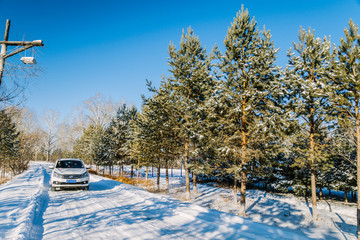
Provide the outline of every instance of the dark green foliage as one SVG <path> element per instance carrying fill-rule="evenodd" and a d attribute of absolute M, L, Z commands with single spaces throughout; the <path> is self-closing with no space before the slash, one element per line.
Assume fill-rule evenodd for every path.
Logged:
<path fill-rule="evenodd" d="M 96 155 L 101 143 L 101 141 L 105 132 L 103 128 L 99 126 L 90 125 L 87 129 L 85 129 L 82 136 L 77 141 L 75 144 L 74 149 L 75 156 L 82 159 L 87 163 L 90 164 L 94 164 L 94 159 L 98 159 Z"/>
<path fill-rule="evenodd" d="M 28 162 L 19 161 L 21 157 L 20 154 L 20 146 L 19 133 L 16 128 L 16 126 L 13 122 L 10 115 L 5 110 L 1 110 L 0 113 L 0 156 L 1 158 L 0 163 L 0 167 L 10 168 L 14 174 L 18 174 L 26 169 Z"/>
<path fill-rule="evenodd" d="M 6 156 L 13 157 L 17 155 L 18 150 L 19 146 L 19 142 L 18 139 L 19 133 L 17 132 L 15 124 L 12 122 L 11 117 L 7 114 L 5 110 L 1 110 L 0 113 L 0 147 L 1 155 Z"/>
<path fill-rule="evenodd" d="M 107 158 L 110 165 L 117 164 L 121 165 L 125 164 L 129 164 L 133 163 L 133 159 L 130 152 L 131 146 L 131 142 L 133 138 L 133 133 L 134 129 L 133 124 L 137 117 L 137 111 L 135 107 L 129 107 L 124 104 L 120 106 L 115 116 L 110 123 L 109 127 L 107 129 L 103 139 L 103 143 L 108 150 Z"/>

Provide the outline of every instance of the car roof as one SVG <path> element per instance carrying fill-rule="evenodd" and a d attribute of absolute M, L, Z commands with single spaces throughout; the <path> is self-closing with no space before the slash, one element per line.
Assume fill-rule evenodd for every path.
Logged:
<path fill-rule="evenodd" d="M 59 161 L 65 161 L 69 160 L 82 161 L 81 159 L 71 158 L 64 158 L 56 160 Z"/>

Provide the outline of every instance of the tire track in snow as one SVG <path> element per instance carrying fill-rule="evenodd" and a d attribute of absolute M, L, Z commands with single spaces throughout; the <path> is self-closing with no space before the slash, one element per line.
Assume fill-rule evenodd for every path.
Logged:
<path fill-rule="evenodd" d="M 29 232 L 27 239 L 38 240 L 43 238 L 43 234 L 44 230 L 43 225 L 43 220 L 44 222 L 43 215 L 47 208 L 49 200 L 49 186 L 50 174 L 49 174 L 44 166 L 41 166 L 42 170 L 43 178 L 43 185 L 41 190 L 41 194 L 39 195 L 35 212 L 32 222 L 31 230 Z"/>

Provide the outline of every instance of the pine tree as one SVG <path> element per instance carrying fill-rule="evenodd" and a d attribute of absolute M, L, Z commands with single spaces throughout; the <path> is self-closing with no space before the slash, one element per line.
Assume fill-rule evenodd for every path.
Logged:
<path fill-rule="evenodd" d="M 245 199 L 247 176 L 251 170 L 251 165 L 264 159 L 262 155 L 263 148 L 267 143 L 269 137 L 273 137 L 269 130 L 278 125 L 276 121 L 280 108 L 275 100 L 278 94 L 282 89 L 278 82 L 279 74 L 279 68 L 275 66 L 276 54 L 278 50 L 274 48 L 271 38 L 270 32 L 265 29 L 260 33 L 256 27 L 257 23 L 254 19 L 250 20 L 249 12 L 242 7 L 230 27 L 224 42 L 226 48 L 225 55 L 220 58 L 220 69 L 224 77 L 223 87 L 220 92 L 221 98 L 217 108 L 222 108 L 220 125 L 223 126 L 222 132 L 223 144 L 222 149 L 228 160 L 230 158 L 228 171 L 234 174 L 234 199 L 237 203 L 237 181 L 241 178 L 241 189 L 240 214 L 245 216 Z"/>
<path fill-rule="evenodd" d="M 143 113 L 139 113 L 138 116 L 135 121 L 133 126 L 134 126 L 132 142 L 131 147 L 131 153 L 137 161 L 137 167 L 139 168 L 143 166 L 145 166 L 147 170 L 150 165 L 151 165 L 152 161 L 152 152 L 153 154 L 151 143 L 153 141 L 149 140 L 151 134 L 152 136 L 151 131 L 148 126 L 149 122 L 147 118 L 145 117 Z M 143 106 L 142 112 L 146 111 Z M 146 171 L 146 177 L 148 176 Z"/>
<path fill-rule="evenodd" d="M 357 192 L 360 193 L 360 39 L 359 26 L 357 25 L 350 19 L 348 29 L 344 29 L 345 38 L 341 38 L 341 43 L 338 49 L 338 64 L 334 63 L 335 73 L 333 77 L 336 88 L 337 95 L 334 99 L 334 102 L 340 112 L 339 116 L 343 116 L 351 120 L 352 122 L 351 126 L 355 128 L 356 143 L 357 175 Z M 360 240 L 360 199 L 358 196 L 357 205 L 357 235 Z"/>
<path fill-rule="evenodd" d="M 344 124 L 340 119 L 339 126 L 335 131 L 331 138 L 329 150 L 329 156 L 331 159 L 333 165 L 329 172 L 325 174 L 325 182 L 331 182 L 332 187 L 338 190 L 344 191 L 346 193 L 349 191 L 356 191 L 356 136 L 354 128 L 347 128 L 352 125 L 348 119 L 346 119 Z M 349 200 L 348 199 L 345 193 L 345 201 Z"/>
<path fill-rule="evenodd" d="M 100 144 L 102 140 L 103 136 L 105 130 L 101 127 L 98 125 L 90 125 L 89 127 L 85 129 L 81 137 L 76 142 L 74 147 L 74 151 L 73 151 L 75 156 L 82 159 L 86 162 L 92 164 L 96 164 L 98 163 L 93 161 L 96 159 L 96 155 Z"/>
<path fill-rule="evenodd" d="M 301 138 L 298 134 L 297 139 L 302 139 L 302 145 L 298 144 L 297 153 L 295 160 L 298 166 L 309 169 L 311 176 L 311 184 L 312 206 L 313 219 L 317 220 L 316 182 L 316 172 L 321 161 L 325 161 L 326 158 L 323 151 L 324 147 L 321 143 L 321 132 L 323 132 L 332 109 L 329 99 L 332 91 L 327 73 L 330 67 L 329 65 L 332 57 L 330 40 L 326 38 L 322 39 L 314 37 L 314 32 L 310 28 L 307 32 L 300 27 L 299 36 L 299 43 L 294 43 L 294 49 L 297 54 L 293 53 L 291 48 L 288 52 L 289 64 L 286 73 L 286 84 L 288 88 L 289 106 L 294 115 L 294 119 L 298 119 L 302 131 L 298 133 L 305 138 Z"/>
<path fill-rule="evenodd" d="M 13 123 L 11 118 L 5 110 L 1 110 L 0 113 L 0 150 L 1 158 L 2 162 L 0 162 L 0 166 L 3 165 L 4 167 L 6 164 L 8 168 L 9 166 L 15 174 L 18 174 L 17 168 L 13 167 L 16 165 L 16 161 L 19 156 L 18 157 L 19 153 L 20 142 L 18 138 L 19 136 L 19 132 L 17 132 L 16 125 Z M 4 161 L 6 158 L 7 162 Z"/>
<path fill-rule="evenodd" d="M 183 32 L 181 39 L 179 51 L 172 43 L 169 47 L 169 59 L 168 63 L 171 67 L 170 71 L 171 75 L 168 79 L 170 84 L 166 85 L 170 91 L 170 95 L 168 100 L 170 111 L 176 123 L 175 126 L 178 130 L 178 138 L 181 139 L 183 146 L 183 159 L 185 171 L 186 189 L 186 199 L 190 199 L 190 179 L 189 175 L 190 165 L 190 158 L 193 153 L 192 148 L 194 139 L 198 137 L 197 126 L 200 120 L 199 111 L 199 107 L 205 100 L 209 85 L 211 85 L 212 78 L 210 74 L 211 64 L 211 60 L 206 53 L 206 50 L 202 47 L 198 37 L 194 35 L 193 31 L 190 27 L 187 33 Z"/>
<path fill-rule="evenodd" d="M 118 164 L 122 166 L 127 163 L 132 164 L 134 160 L 131 153 L 131 143 L 133 136 L 133 127 L 132 122 L 136 119 L 137 111 L 135 107 L 129 107 L 125 104 L 119 107 L 115 116 L 111 121 L 109 126 L 107 129 L 108 139 L 104 141 L 108 142 L 107 146 L 109 153 L 109 161 L 111 161 L 110 165 L 114 164 Z"/>
<path fill-rule="evenodd" d="M 171 94 L 168 80 L 164 78 L 158 90 L 152 87 L 150 82 L 147 83 L 149 90 L 153 93 L 152 97 L 147 99 L 143 96 L 144 102 L 141 116 L 136 123 L 136 135 L 135 139 L 137 143 L 135 146 L 139 146 L 142 151 L 138 150 L 137 155 L 141 157 L 144 165 L 148 166 L 150 164 L 156 164 L 159 170 L 160 168 L 160 164 L 165 164 L 166 170 L 168 169 L 169 164 L 175 161 L 178 157 L 179 150 L 182 146 L 180 144 L 180 140 L 178 137 L 177 119 L 172 111 L 171 102 Z M 160 172 L 158 171 L 157 181 L 158 189 L 160 186 Z M 168 187 L 169 185 L 168 174 L 166 179 Z"/>

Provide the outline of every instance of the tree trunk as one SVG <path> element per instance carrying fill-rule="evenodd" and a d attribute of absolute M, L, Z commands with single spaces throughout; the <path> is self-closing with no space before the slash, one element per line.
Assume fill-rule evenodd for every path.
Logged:
<path fill-rule="evenodd" d="M 322 186 L 321 188 L 320 186 L 319 193 L 319 200 L 322 200 L 323 198 Z"/>
<path fill-rule="evenodd" d="M 359 128 L 360 118 L 359 110 L 356 104 L 356 108 L 355 111 L 357 115 L 356 116 L 355 127 L 356 125 L 356 133 L 357 151 L 357 196 L 358 194 L 357 203 L 357 234 L 359 240 L 360 238 L 360 199 L 359 195 L 360 191 L 360 130 Z"/>
<path fill-rule="evenodd" d="M 344 190 L 344 194 L 345 200 L 344 198 L 345 203 L 348 203 L 348 199 L 347 194 L 348 193 L 346 187 Z"/>
<path fill-rule="evenodd" d="M 133 169 L 133 165 L 131 165 L 131 171 L 130 176 L 131 174 L 130 178 L 133 179 L 133 174 L 134 176 L 133 172 L 134 168 Z"/>
<path fill-rule="evenodd" d="M 148 166 L 146 166 L 146 180 L 148 180 Z"/>
<path fill-rule="evenodd" d="M 358 196 L 357 192 L 354 192 L 354 201 L 357 201 Z"/>
<path fill-rule="evenodd" d="M 245 169 L 244 167 L 246 163 L 245 156 L 246 158 L 246 139 L 245 132 L 243 133 L 242 142 L 242 148 L 241 171 L 241 183 L 240 190 L 241 194 L 240 201 L 240 215 L 245 217 L 246 215 L 246 180 L 247 182 Z"/>
<path fill-rule="evenodd" d="M 237 182 L 238 178 L 237 175 L 237 171 L 235 171 L 234 176 L 234 184 L 233 188 L 234 198 L 234 204 L 238 205 L 236 204 L 238 204 L 237 195 Z"/>
<path fill-rule="evenodd" d="M 139 177 L 140 169 L 138 164 L 137 169 L 137 183 L 139 181 Z"/>
<path fill-rule="evenodd" d="M 158 170 L 157 173 L 157 188 L 159 192 L 160 190 L 160 160 L 158 160 L 158 164 L 157 169 Z"/>
<path fill-rule="evenodd" d="M 246 215 L 246 180 L 247 182 L 246 175 L 246 168 L 245 170 L 246 160 L 247 140 L 246 134 L 247 130 L 247 121 L 246 116 L 244 113 L 242 116 L 242 124 L 241 129 L 242 133 L 241 142 L 242 147 L 241 152 L 241 185 L 240 190 L 241 194 L 240 203 L 240 215 L 245 217 Z M 245 103 L 242 103 L 242 112 L 245 113 L 246 105 Z"/>
<path fill-rule="evenodd" d="M 47 153 L 46 157 L 46 161 L 49 162 L 50 158 L 50 150 L 48 150 Z"/>
<path fill-rule="evenodd" d="M 315 153 L 314 155 L 315 149 L 314 129 L 313 119 L 311 119 L 310 122 L 311 122 L 310 131 L 310 153 L 311 167 L 310 172 L 311 170 L 311 187 L 312 209 L 313 219 L 314 221 L 318 220 L 317 210 L 316 187 L 315 168 Z"/>
<path fill-rule="evenodd" d="M 185 151 L 184 160 L 185 176 L 186 188 L 185 199 L 188 200 L 190 199 L 190 180 L 188 162 L 189 142 L 187 139 L 185 142 Z"/>
<path fill-rule="evenodd" d="M 240 190 L 241 194 L 240 203 L 240 215 L 242 216 L 246 216 L 246 174 L 243 170 L 241 173 L 241 186 Z"/>
<path fill-rule="evenodd" d="M 152 178 L 154 175 L 154 168 L 152 164 Z"/>
<path fill-rule="evenodd" d="M 193 193 L 196 194 L 197 194 L 197 176 L 194 172 L 193 174 Z"/>
<path fill-rule="evenodd" d="M 168 165 L 168 161 L 167 159 L 165 163 L 166 165 L 166 187 L 168 191 L 169 189 L 169 176 Z"/>

